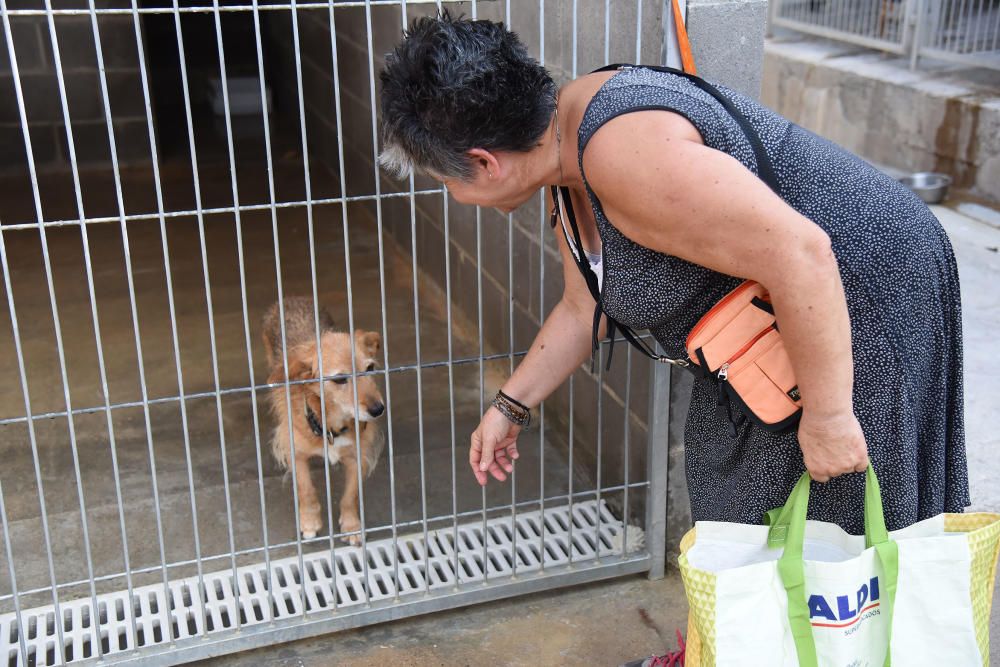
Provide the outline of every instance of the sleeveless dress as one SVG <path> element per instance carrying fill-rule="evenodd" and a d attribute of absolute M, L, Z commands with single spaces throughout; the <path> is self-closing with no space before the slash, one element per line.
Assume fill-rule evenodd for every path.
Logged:
<path fill-rule="evenodd" d="M 827 232 L 838 260 L 851 323 L 854 370 L 854 409 L 866 437 L 870 458 L 880 479 L 887 527 L 892 531 L 943 512 L 961 512 L 970 503 L 964 441 L 960 294 L 956 263 L 947 236 L 929 208 L 905 187 L 844 150 L 781 117 L 747 97 L 718 86 L 757 131 L 772 162 L 782 199 Z M 718 413 L 715 383 L 707 379 L 695 379 L 685 430 L 686 469 L 693 519 L 760 524 L 765 512 L 783 503 L 805 468 L 795 432 L 774 435 L 743 421 L 732 438 L 729 422 Z M 684 339 L 694 324 L 716 302 L 742 280 L 633 243 L 607 217 L 583 174 L 602 243 L 604 271 L 602 302 L 607 315 L 635 330 L 648 329 L 671 357 L 684 357 Z M 635 110 L 662 109 L 680 113 L 698 129 L 706 146 L 728 153 L 756 174 L 755 154 L 738 125 L 717 100 L 681 76 L 638 68 L 624 68 L 607 81 L 590 102 L 579 129 L 579 165 L 583 172 L 583 153 L 590 138 L 607 121 Z M 850 474 L 813 486 L 808 517 L 837 524 L 853 534 L 863 534 L 863 474 Z"/>

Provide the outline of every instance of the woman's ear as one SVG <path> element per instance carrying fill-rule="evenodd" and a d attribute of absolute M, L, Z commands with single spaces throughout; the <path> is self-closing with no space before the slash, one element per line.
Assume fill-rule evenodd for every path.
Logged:
<path fill-rule="evenodd" d="M 503 168 L 501 162 L 495 154 L 484 149 L 478 148 L 469 149 L 466 154 L 473 166 L 473 180 L 483 177 L 487 180 L 494 180 L 503 176 Z"/>

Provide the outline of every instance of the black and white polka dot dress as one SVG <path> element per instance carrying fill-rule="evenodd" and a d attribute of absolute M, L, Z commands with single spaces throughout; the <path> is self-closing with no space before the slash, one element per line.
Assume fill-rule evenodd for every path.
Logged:
<path fill-rule="evenodd" d="M 939 222 L 922 202 L 901 185 L 839 147 L 799 127 L 736 92 L 720 87 L 757 130 L 773 163 L 783 200 L 827 231 L 839 262 L 851 321 L 855 376 L 854 408 L 866 436 L 870 456 L 880 480 L 888 528 L 897 529 L 943 512 L 960 512 L 970 503 L 964 442 L 960 298 L 957 270 L 951 246 Z M 744 422 L 733 439 L 717 407 L 715 384 L 708 380 L 695 380 L 685 433 L 687 477 L 694 519 L 760 523 L 764 512 L 783 503 L 804 468 L 795 433 L 775 435 Z M 603 245 L 604 279 L 602 299 L 607 314 L 636 330 L 648 329 L 671 356 L 682 356 L 685 337 L 700 316 L 741 280 L 635 244 L 617 230 L 587 186 Z M 643 69 L 624 69 L 610 79 L 592 99 L 579 128 L 580 162 L 587 142 L 606 121 L 638 109 L 661 108 L 682 114 L 699 130 L 707 146 L 727 153 L 755 172 L 754 153 L 737 124 L 716 100 L 680 76 Z M 852 474 L 813 487 L 809 518 L 836 523 L 855 534 L 863 533 L 862 502 L 864 475 Z"/>

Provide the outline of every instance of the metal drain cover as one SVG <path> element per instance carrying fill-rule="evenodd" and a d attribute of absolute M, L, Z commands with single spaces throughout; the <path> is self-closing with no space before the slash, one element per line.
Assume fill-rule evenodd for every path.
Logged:
<path fill-rule="evenodd" d="M 541 511 L 517 513 L 515 536 L 510 515 L 487 520 L 485 544 L 481 520 L 429 531 L 425 550 L 423 533 L 398 537 L 394 545 L 392 538 L 366 542 L 367 563 L 363 562 L 361 547 L 338 546 L 333 560 L 329 549 L 303 555 L 304 587 L 298 556 L 271 561 L 270 578 L 264 562 L 237 568 L 235 579 L 231 569 L 203 575 L 201 594 L 197 576 L 169 582 L 169 597 L 161 583 L 134 588 L 131 603 L 127 591 L 98 595 L 96 615 L 89 597 L 59 603 L 59 620 L 52 605 L 21 611 L 21 627 L 14 613 L 0 616 L 0 657 L 8 667 L 39 667 L 60 664 L 56 621 L 62 624 L 66 662 L 80 661 L 229 630 L 303 615 L 303 603 L 307 612 L 344 608 L 427 591 L 446 595 L 457 586 L 514 575 L 514 550 L 517 574 L 570 564 L 570 539 L 574 565 L 622 553 L 622 525 L 603 503 L 592 500 L 573 504 L 571 529 L 569 506 L 545 508 L 543 528 Z M 642 529 L 629 525 L 627 533 L 628 551 L 636 551 L 642 547 Z"/>

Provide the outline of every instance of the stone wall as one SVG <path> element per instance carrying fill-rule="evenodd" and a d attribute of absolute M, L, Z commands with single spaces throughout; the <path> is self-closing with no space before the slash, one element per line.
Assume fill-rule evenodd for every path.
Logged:
<path fill-rule="evenodd" d="M 48 18 L 36 15 L 22 16 L 14 15 L 10 21 L 17 67 L 24 97 L 33 154 L 37 169 L 66 169 L 70 158 L 62 107 L 60 100 Z M 83 15 L 56 15 L 54 22 L 78 161 L 83 165 L 109 163 L 110 151 L 99 78 L 91 17 Z M 149 160 L 149 143 L 139 72 L 138 55 L 132 18 L 126 15 L 101 15 L 98 21 L 119 158 L 124 164 Z M 0 170 L 25 170 L 27 162 L 6 35 L 0 29 Z"/>
<path fill-rule="evenodd" d="M 954 189 L 995 202 L 1000 202 L 1000 75 L 995 72 L 922 61 L 921 70 L 910 72 L 907 59 L 888 56 L 855 47 L 799 37 L 786 37 L 769 41 L 765 59 L 764 102 L 784 116 L 880 166 L 905 172 L 937 171 L 949 174 L 954 180 Z"/>

